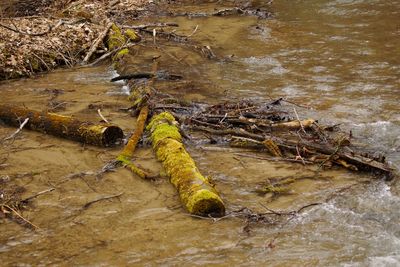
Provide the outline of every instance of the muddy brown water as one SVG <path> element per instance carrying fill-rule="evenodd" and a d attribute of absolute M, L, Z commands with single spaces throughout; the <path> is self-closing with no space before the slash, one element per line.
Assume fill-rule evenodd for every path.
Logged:
<path fill-rule="evenodd" d="M 341 170 L 329 170 L 316 179 L 313 171 L 302 166 L 243 158 L 233 155 L 237 150 L 228 149 L 215 151 L 211 146 L 188 143 L 188 148 L 204 174 L 211 176 L 230 210 L 247 207 L 257 212 L 265 212 L 264 206 L 279 210 L 293 210 L 310 203 L 322 201 L 337 190 L 358 183 L 351 189 L 339 193 L 325 204 L 308 208 L 286 224 L 284 218 L 275 224 L 252 224 L 248 230 L 241 218 L 228 218 L 217 222 L 189 217 L 182 208 L 175 190 L 166 178 L 150 182 L 141 180 L 122 168 L 99 179 L 92 175 L 66 179 L 73 173 L 96 171 L 119 152 L 120 148 L 96 148 L 24 130 L 14 142 L 5 142 L 0 149 L 0 161 L 7 165 L 0 169 L 0 176 L 26 188 L 24 198 L 48 188 L 56 187 L 56 191 L 37 197 L 23 215 L 41 228 L 34 232 L 8 220 L 1 220 L 0 257 L 2 266 L 59 265 L 114 266 L 194 265 L 315 266 L 398 266 L 400 262 L 400 209 L 399 184 Z M 301 116 L 312 116 L 324 122 L 341 123 L 344 129 L 351 129 L 370 146 L 384 152 L 395 166 L 400 166 L 400 115 L 398 105 L 400 98 L 400 19 L 400 1 L 382 1 L 344 0 L 316 1 L 277 1 L 271 6 L 276 16 L 265 21 L 254 17 L 160 18 L 179 23 L 178 33 L 189 34 L 199 25 L 192 39 L 210 46 L 223 60 L 206 61 L 194 50 L 160 42 L 161 49 L 137 47 L 138 54 L 126 63 L 125 71 L 151 69 L 151 56 L 161 54 L 160 68 L 185 75 L 185 82 L 178 84 L 157 83 L 158 88 L 194 101 L 214 101 L 250 99 L 261 101 L 284 97 L 303 105 L 312 106 L 313 110 L 298 109 Z M 0 103 L 12 103 L 40 110 L 48 107 L 49 101 L 56 105 L 65 102 L 66 108 L 57 112 L 99 122 L 96 108 L 101 108 L 103 115 L 129 133 L 134 128 L 135 120 L 118 109 L 128 106 L 124 84 L 108 82 L 116 74 L 110 67 L 91 68 L 59 71 L 33 79 L 0 83 Z M 266 180 L 275 177 L 314 177 L 300 180 L 291 186 L 292 194 L 276 198 L 258 195 L 254 190 Z M 137 151 L 137 163 L 156 172 L 162 171 L 150 149 L 142 148 Z M 98 202 L 83 210 L 83 206 L 90 201 L 123 192 L 121 198 Z M 214 4 L 204 4 L 193 7 L 176 7 L 176 10 L 213 10 Z M 1 138 L 11 135 L 16 129 L 1 126 L 0 131 Z"/>

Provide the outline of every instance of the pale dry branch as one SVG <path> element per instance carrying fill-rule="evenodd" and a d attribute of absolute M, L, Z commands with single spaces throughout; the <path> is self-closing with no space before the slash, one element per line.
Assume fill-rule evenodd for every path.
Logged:
<path fill-rule="evenodd" d="M 30 118 L 26 118 L 20 125 L 20 127 L 11 135 L 3 139 L 3 141 L 8 141 L 6 140 L 14 139 L 22 130 L 27 123 L 28 123 L 29 119 Z"/>

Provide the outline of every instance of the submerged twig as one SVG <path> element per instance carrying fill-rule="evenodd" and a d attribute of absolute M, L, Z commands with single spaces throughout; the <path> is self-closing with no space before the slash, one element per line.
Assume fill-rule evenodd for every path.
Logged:
<path fill-rule="evenodd" d="M 30 118 L 26 118 L 20 125 L 20 127 L 11 135 L 3 139 L 3 141 L 8 141 L 6 140 L 14 139 L 18 133 L 20 133 L 26 124 L 28 123 L 29 119 Z"/>
<path fill-rule="evenodd" d="M 107 200 L 114 198 L 117 198 L 123 195 L 123 191 L 122 193 L 120 193 L 113 195 L 101 197 L 92 201 L 89 202 L 85 204 L 82 208 L 82 209 L 86 209 L 90 207 L 91 205 L 100 201 Z"/>
<path fill-rule="evenodd" d="M 178 27 L 180 26 L 176 23 L 149 23 L 151 24 L 137 25 L 130 26 L 126 25 L 122 25 L 121 27 L 125 29 L 142 29 L 151 28 L 156 27 L 154 28 L 169 27 Z"/>
<path fill-rule="evenodd" d="M 39 227 L 31 222 L 27 219 L 22 216 L 17 210 L 8 205 L 4 204 L 0 206 L 1 210 L 4 214 L 11 213 L 11 212 L 19 218 L 30 226 L 34 228 L 35 229 L 39 229 Z M 4 209 L 8 209 L 8 211 L 6 210 Z"/>
<path fill-rule="evenodd" d="M 51 192 L 55 190 L 55 188 L 51 188 L 44 190 L 35 194 L 20 201 L 21 202 L 26 202 L 41 195 Z"/>

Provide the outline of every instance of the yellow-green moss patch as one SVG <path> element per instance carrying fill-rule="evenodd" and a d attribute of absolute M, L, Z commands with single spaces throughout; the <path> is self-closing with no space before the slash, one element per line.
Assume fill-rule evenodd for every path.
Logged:
<path fill-rule="evenodd" d="M 184 147 L 177 123 L 171 113 L 165 112 L 154 116 L 146 129 L 151 132 L 151 139 L 157 158 L 161 161 L 166 172 L 169 177 L 172 184 L 177 188 L 182 202 L 190 213 L 203 216 L 210 214 L 219 215 L 224 215 L 225 208 L 222 200 L 215 189 L 210 183 L 207 178 L 202 175 L 197 168 L 195 163 Z"/>
<path fill-rule="evenodd" d="M 124 45 L 126 41 L 125 37 L 121 32 L 120 28 L 114 24 L 111 27 L 108 37 L 108 39 L 107 44 L 109 49 L 112 50 L 116 48 L 120 47 Z"/>
<path fill-rule="evenodd" d="M 130 39 L 133 42 L 138 42 L 142 39 L 141 38 L 135 31 L 131 29 L 127 29 L 125 32 L 126 38 L 127 36 L 129 40 Z"/>

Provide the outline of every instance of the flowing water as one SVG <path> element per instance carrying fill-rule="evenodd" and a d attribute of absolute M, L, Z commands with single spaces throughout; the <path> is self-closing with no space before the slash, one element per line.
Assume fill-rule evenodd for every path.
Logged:
<path fill-rule="evenodd" d="M 0 176 L 26 188 L 25 197 L 50 187 L 57 187 L 55 191 L 38 197 L 24 215 L 41 228 L 34 232 L 8 220 L 1 220 L 0 247 L 1 265 L 24 266 L 34 265 L 143 266 L 165 265 L 270 266 L 400 266 L 400 184 L 342 170 L 329 170 L 316 179 L 313 171 L 301 166 L 236 157 L 231 151 L 210 151 L 207 146 L 189 142 L 188 147 L 203 173 L 212 177 L 230 211 L 246 206 L 257 212 L 265 212 L 265 206 L 279 210 L 294 210 L 311 203 L 329 199 L 326 203 L 308 208 L 290 221 L 280 220 L 276 224 L 260 223 L 247 226 L 241 218 L 228 218 L 216 222 L 189 217 L 182 209 L 174 189 L 165 178 L 153 182 L 143 181 L 122 168 L 99 179 L 92 175 L 67 178 L 70 173 L 95 171 L 116 155 L 121 148 L 105 149 L 86 146 L 33 132 L 25 131 L 12 143 L 7 141 L 0 149 L 0 162 L 8 165 L 0 169 Z M 169 92 L 196 101 L 217 102 L 247 98 L 262 101 L 285 97 L 296 103 L 313 107 L 312 111 L 298 108 L 300 116 L 312 116 L 323 122 L 341 123 L 343 129 L 351 129 L 371 147 L 384 152 L 395 166 L 400 167 L 400 93 L 400 1 L 368 0 L 304 1 L 282 0 L 273 2 L 274 17 L 266 20 L 243 16 L 217 17 L 181 17 L 162 19 L 180 23 L 177 33 L 189 34 L 199 25 L 192 38 L 211 47 L 223 60 L 205 60 L 192 49 L 160 42 L 162 49 L 137 47 L 138 54 L 126 62 L 126 71 L 151 69 L 151 56 L 162 54 L 160 68 L 185 75 L 186 84 L 155 84 Z M 99 67 L 55 72 L 41 77 L 0 84 L 0 102 L 22 105 L 39 110 L 56 105 L 66 105 L 57 112 L 98 122 L 97 108 L 101 108 L 104 116 L 120 126 L 128 133 L 134 128 L 134 119 L 118 109 L 129 106 L 125 84 L 108 82 L 117 73 L 106 67 Z M 268 195 L 260 196 L 254 190 L 264 182 L 275 177 L 305 177 L 291 186 L 292 194 L 275 198 Z M 137 163 L 157 173 L 161 169 L 148 148 L 138 149 Z M 207 3 L 202 5 L 173 7 L 174 11 L 197 10 L 206 11 L 213 10 L 214 4 Z M 95 203 L 85 210 L 81 208 L 90 201 L 122 192 L 121 198 Z M 0 127 L 0 136 L 9 136 L 16 129 Z M 263 5 L 263 1 L 253 1 L 254 5 Z"/>

